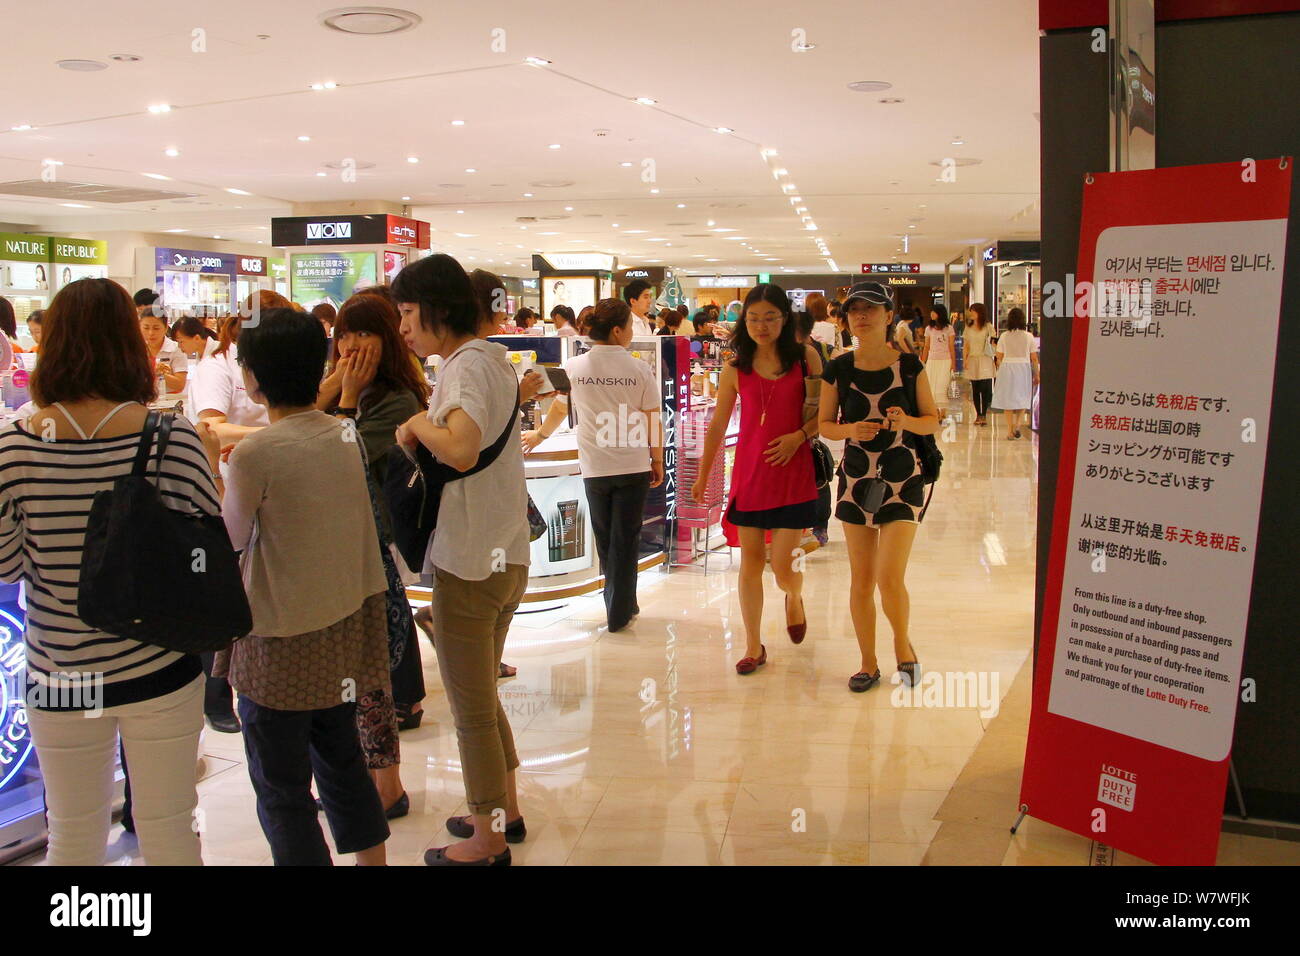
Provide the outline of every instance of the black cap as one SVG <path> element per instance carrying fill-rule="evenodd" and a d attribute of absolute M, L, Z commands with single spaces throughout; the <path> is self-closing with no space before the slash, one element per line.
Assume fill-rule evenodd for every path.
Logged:
<path fill-rule="evenodd" d="M 855 284 L 842 304 L 842 310 L 847 311 L 850 303 L 855 299 L 860 299 L 870 303 L 883 305 L 891 309 L 893 305 L 893 297 L 889 287 L 878 282 L 869 281 Z"/>

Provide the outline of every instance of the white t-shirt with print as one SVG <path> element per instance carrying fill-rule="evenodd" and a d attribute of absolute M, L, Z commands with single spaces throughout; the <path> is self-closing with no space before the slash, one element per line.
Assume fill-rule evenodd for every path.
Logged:
<path fill-rule="evenodd" d="M 640 411 L 659 408 L 658 387 L 647 364 L 633 357 L 628 350 L 620 346 L 598 344 L 582 355 L 569 360 L 564 366 L 572 387 L 570 402 L 576 412 L 578 423 L 577 435 L 580 469 L 584 478 L 643 473 L 650 471 L 650 425 Z"/>
<path fill-rule="evenodd" d="M 233 343 L 224 354 L 207 357 L 199 362 L 190 380 L 192 384 L 190 410 L 192 419 L 197 421 L 200 412 L 210 409 L 220 412 L 230 424 L 251 427 L 263 427 L 269 424 L 266 408 L 250 400 L 245 390 L 242 372 L 237 361 L 237 346 Z"/>

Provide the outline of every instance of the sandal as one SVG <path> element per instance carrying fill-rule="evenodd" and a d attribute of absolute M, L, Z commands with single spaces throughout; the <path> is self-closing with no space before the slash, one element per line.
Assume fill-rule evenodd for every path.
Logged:
<path fill-rule="evenodd" d="M 764 645 L 760 645 L 761 651 L 759 658 L 745 657 L 738 661 L 735 666 L 738 674 L 745 675 L 752 673 L 760 666 L 764 665 L 767 660 L 766 650 Z"/>

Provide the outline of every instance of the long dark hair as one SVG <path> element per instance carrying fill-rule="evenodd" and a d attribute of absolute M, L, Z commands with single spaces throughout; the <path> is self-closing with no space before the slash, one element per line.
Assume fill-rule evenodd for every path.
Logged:
<path fill-rule="evenodd" d="M 940 329 L 945 329 L 950 325 L 950 321 L 947 308 L 943 303 L 933 303 L 930 307 L 930 311 L 934 312 L 938 318 L 931 320 L 933 327 Z"/>
<path fill-rule="evenodd" d="M 416 367 L 409 350 L 399 334 L 400 316 L 390 296 L 364 290 L 351 296 L 338 311 L 334 327 L 333 360 L 338 361 L 340 340 L 349 332 L 366 332 L 379 338 L 382 346 L 382 354 L 371 386 L 361 405 L 367 407 L 391 392 L 404 390 L 412 393 L 422 407 L 426 407 L 430 391 L 427 383 Z"/>
<path fill-rule="evenodd" d="M 969 309 L 975 316 L 975 323 L 976 327 L 982 330 L 988 323 L 987 307 L 982 303 L 977 303 L 970 304 Z"/>
<path fill-rule="evenodd" d="M 777 355 L 781 365 L 781 374 L 785 374 L 804 354 L 804 350 L 798 341 L 791 303 L 785 291 L 775 284 L 763 283 L 752 288 L 743 302 L 741 312 L 730 342 L 736 354 L 733 364 L 741 372 L 747 373 L 752 372 L 757 345 L 747 330 L 746 318 L 749 307 L 760 302 L 771 304 L 780 310 L 784 319 L 780 334 L 775 344 Z"/>

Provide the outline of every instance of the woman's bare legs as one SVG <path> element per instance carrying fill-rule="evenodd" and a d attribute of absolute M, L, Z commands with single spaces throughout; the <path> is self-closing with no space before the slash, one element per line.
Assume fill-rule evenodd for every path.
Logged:
<path fill-rule="evenodd" d="M 777 585 L 785 593 L 785 612 L 787 625 L 796 625 L 805 622 L 802 594 L 803 573 L 794 569 L 794 562 L 797 556 L 802 553 L 800 547 L 803 537 L 802 530 L 778 529 L 772 531 L 771 554 L 770 560 Z"/>
<path fill-rule="evenodd" d="M 738 589 L 742 618 L 746 634 L 746 657 L 758 658 L 762 652 L 761 641 L 761 628 L 763 605 L 763 572 L 767 561 L 764 529 L 737 527 L 741 550 L 741 563 L 738 575 Z"/>
<path fill-rule="evenodd" d="M 875 570 L 876 582 L 881 598 L 881 605 L 893 632 L 896 661 L 901 663 L 915 660 L 910 643 L 909 629 L 910 621 L 910 598 L 904 580 L 910 553 L 918 525 L 909 522 L 894 521 L 880 527 L 876 551 Z"/>
<path fill-rule="evenodd" d="M 874 674 L 878 668 L 876 653 L 876 616 L 874 598 L 879 531 L 873 527 L 842 522 L 842 526 L 849 556 L 851 575 L 849 603 L 852 620 L 861 655 L 860 673 Z"/>

